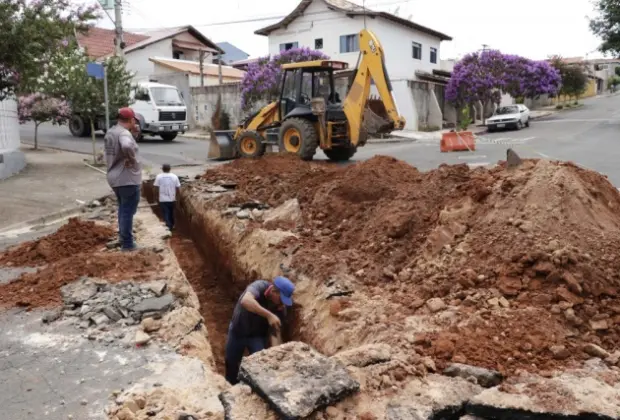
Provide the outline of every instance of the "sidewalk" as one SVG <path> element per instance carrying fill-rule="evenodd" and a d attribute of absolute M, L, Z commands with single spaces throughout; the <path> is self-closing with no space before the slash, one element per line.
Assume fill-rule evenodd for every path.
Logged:
<path fill-rule="evenodd" d="M 56 150 L 46 149 L 35 151 L 29 147 L 25 147 L 21 150 L 26 154 L 27 166 L 21 173 L 7 179 L 0 181 L 0 193 L 3 198 L 3 204 L 0 209 L 0 230 L 10 226 L 39 218 L 59 211 L 78 207 L 81 203 L 76 200 L 87 202 L 111 193 L 104 174 L 89 168 L 83 164 L 84 155 Z"/>

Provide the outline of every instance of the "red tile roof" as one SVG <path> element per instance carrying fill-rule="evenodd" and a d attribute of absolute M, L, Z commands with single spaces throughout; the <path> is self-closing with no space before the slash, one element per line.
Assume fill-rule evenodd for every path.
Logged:
<path fill-rule="evenodd" d="M 88 55 L 92 58 L 99 58 L 114 52 L 115 47 L 114 43 L 115 35 L 115 31 L 96 27 L 91 27 L 86 34 L 78 34 L 77 38 L 79 46 L 86 49 Z M 150 38 L 149 36 L 125 32 L 124 31 L 123 38 L 127 47 Z"/>

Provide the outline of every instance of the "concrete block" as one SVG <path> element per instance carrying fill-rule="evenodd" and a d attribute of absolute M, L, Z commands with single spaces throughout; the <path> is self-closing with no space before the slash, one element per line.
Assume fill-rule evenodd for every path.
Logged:
<path fill-rule="evenodd" d="M 413 420 L 458 419 L 460 415 L 464 414 L 465 406 L 468 401 L 484 389 L 479 386 L 460 378 L 452 378 L 440 375 L 432 374 L 425 378 L 415 379 L 409 383 L 401 394 L 407 397 L 402 397 L 389 403 L 386 409 L 385 420 Z"/>
<path fill-rule="evenodd" d="M 251 388 L 271 405 L 275 412 L 285 419 L 298 419 L 307 417 L 315 411 L 336 403 L 360 389 L 360 384 L 350 376 L 346 369 L 340 362 L 324 356 L 306 344 L 299 342 L 290 342 L 279 346 L 256 353 L 244 359 L 241 365 L 239 375 L 240 380 L 248 384 Z"/>

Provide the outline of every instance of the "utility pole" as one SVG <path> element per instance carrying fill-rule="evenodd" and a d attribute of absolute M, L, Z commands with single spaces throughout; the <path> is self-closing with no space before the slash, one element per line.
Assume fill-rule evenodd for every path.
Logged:
<path fill-rule="evenodd" d="M 482 44 L 483 50 L 484 51 L 486 51 L 489 46 L 488 44 Z"/>
<path fill-rule="evenodd" d="M 124 52 L 125 44 L 123 40 L 122 17 L 122 0 L 114 0 L 115 22 L 115 31 L 116 35 L 115 40 L 115 55 L 119 57 L 124 57 Z"/>
<path fill-rule="evenodd" d="M 221 81 L 223 80 L 222 73 L 222 53 L 218 54 L 218 80 L 220 88 L 220 93 L 223 82 Z"/>
<path fill-rule="evenodd" d="M 199 51 L 199 62 L 200 82 L 200 86 L 204 88 L 204 69 L 205 51 L 201 49 Z"/>

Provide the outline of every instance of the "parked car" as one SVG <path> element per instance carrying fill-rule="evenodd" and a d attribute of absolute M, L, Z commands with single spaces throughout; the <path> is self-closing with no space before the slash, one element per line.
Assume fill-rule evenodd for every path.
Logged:
<path fill-rule="evenodd" d="M 494 114 L 494 115 L 486 120 L 486 125 L 490 133 L 498 129 L 511 128 L 519 130 L 530 125 L 530 110 L 525 105 L 519 104 L 499 107 Z"/>

